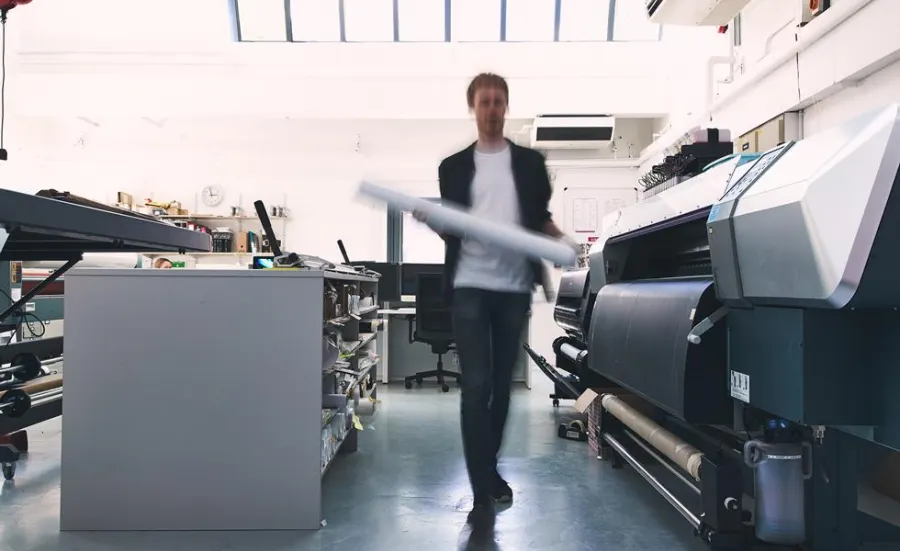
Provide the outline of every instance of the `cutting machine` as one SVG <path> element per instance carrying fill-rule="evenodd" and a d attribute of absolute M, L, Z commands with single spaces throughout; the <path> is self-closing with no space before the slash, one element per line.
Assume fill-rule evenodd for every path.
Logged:
<path fill-rule="evenodd" d="M 900 496 L 874 493 L 871 472 L 899 457 L 890 455 L 900 447 L 900 249 L 895 245 L 900 227 L 900 105 L 893 104 L 800 141 L 783 144 L 755 158 L 735 156 L 688 181 L 604 218 L 602 239 L 591 249 L 589 275 L 567 275 L 571 282 L 583 278 L 583 340 L 571 335 L 572 322 L 559 314 L 566 297 L 559 293 L 556 322 L 569 332 L 575 358 L 612 387 L 598 398 L 602 411 L 599 436 L 617 468 L 629 463 L 693 525 L 696 534 L 715 548 L 740 548 L 756 544 L 848 551 L 873 542 L 899 542 Z M 900 478 L 900 473 L 881 468 L 879 476 Z M 637 407 L 625 395 L 637 396 L 646 407 Z"/>

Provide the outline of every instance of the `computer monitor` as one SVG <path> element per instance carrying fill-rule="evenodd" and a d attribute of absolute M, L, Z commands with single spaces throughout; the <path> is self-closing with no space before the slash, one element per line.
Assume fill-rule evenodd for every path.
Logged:
<path fill-rule="evenodd" d="M 404 263 L 400 265 L 401 280 L 400 289 L 401 299 L 404 297 L 413 297 L 417 295 L 418 278 L 419 274 L 443 274 L 444 268 L 444 264 L 426 264 Z"/>
<path fill-rule="evenodd" d="M 400 287 L 400 265 L 395 263 L 377 262 L 362 261 L 353 263 L 357 266 L 364 266 L 368 269 L 379 273 L 381 276 L 378 283 L 378 297 L 380 302 L 394 302 L 399 301 L 401 296 Z"/>

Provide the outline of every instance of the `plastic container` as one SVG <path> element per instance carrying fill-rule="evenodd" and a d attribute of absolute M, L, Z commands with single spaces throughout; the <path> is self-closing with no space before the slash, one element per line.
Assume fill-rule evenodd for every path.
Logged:
<path fill-rule="evenodd" d="M 770 543 L 784 545 L 796 545 L 805 542 L 805 502 L 804 483 L 812 474 L 812 448 L 808 442 L 784 443 L 772 443 L 755 440 L 749 440 L 744 447 L 744 461 L 755 472 L 755 532 L 758 539 Z"/>

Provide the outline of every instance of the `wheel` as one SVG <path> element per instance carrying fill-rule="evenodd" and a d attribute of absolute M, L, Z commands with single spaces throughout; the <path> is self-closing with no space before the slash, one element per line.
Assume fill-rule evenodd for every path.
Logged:
<path fill-rule="evenodd" d="M 552 404 L 553 407 L 559 407 L 560 404 L 559 399 L 553 399 Z"/>
<path fill-rule="evenodd" d="M 5 480 L 12 480 L 14 477 L 16 469 L 16 463 L 2 463 L 2 470 L 3 476 Z"/>
<path fill-rule="evenodd" d="M 421 386 L 423 382 L 423 378 L 420 376 L 416 376 L 416 383 Z"/>
<path fill-rule="evenodd" d="M 441 390 L 446 393 L 447 392 L 449 392 L 449 385 L 448 385 L 445 383 L 441 385 Z"/>
<path fill-rule="evenodd" d="M 407 389 L 411 389 L 412 387 L 412 381 L 408 380 L 407 379 L 404 383 L 405 388 Z"/>

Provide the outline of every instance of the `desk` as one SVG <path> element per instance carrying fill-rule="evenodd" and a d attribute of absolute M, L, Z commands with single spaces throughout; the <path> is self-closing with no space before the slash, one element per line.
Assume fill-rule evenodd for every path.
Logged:
<path fill-rule="evenodd" d="M 422 343 L 409 343 L 409 325 L 415 317 L 416 309 L 402 304 L 393 306 L 388 304 L 377 312 L 383 318 L 382 329 L 378 334 L 378 348 L 382 354 L 379 366 L 379 374 L 381 382 L 386 384 L 392 381 L 402 382 L 406 376 L 414 375 L 415 372 L 434 368 L 437 360 L 436 355 L 432 353 L 430 347 Z M 527 388 L 531 389 L 531 371 L 528 358 L 524 350 L 521 350 L 513 372 L 513 382 L 524 383 Z M 455 352 L 445 355 L 445 368 L 450 371 L 459 371 L 455 358 Z M 524 331 L 523 342 L 530 342 L 530 322 L 531 312 Z"/>
<path fill-rule="evenodd" d="M 410 316 L 415 316 L 416 312 L 416 307 L 402 307 L 404 308 L 386 309 L 379 309 L 377 314 L 390 316 L 403 315 Z"/>

